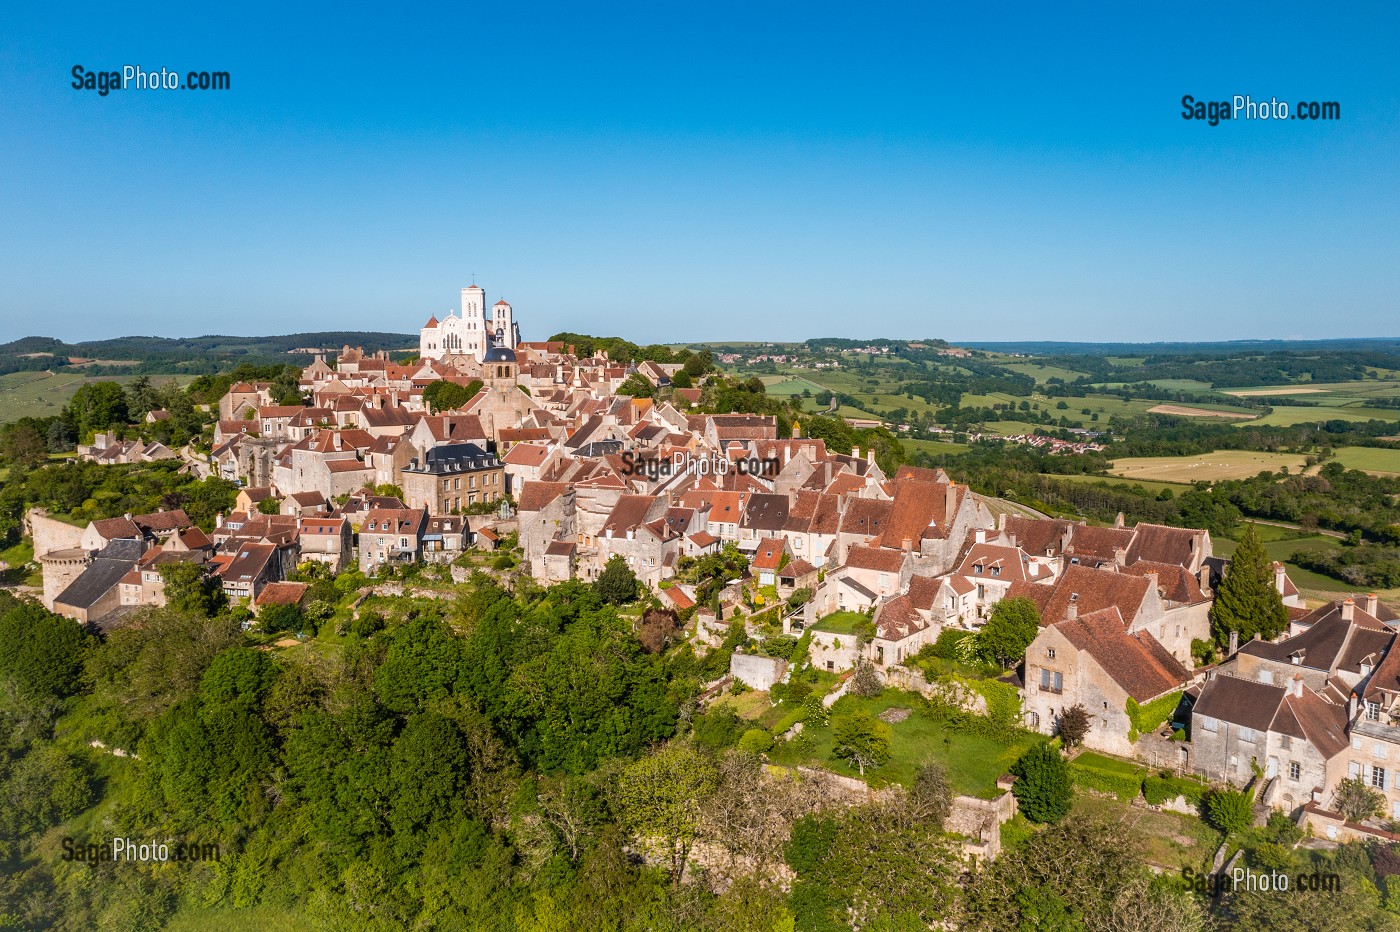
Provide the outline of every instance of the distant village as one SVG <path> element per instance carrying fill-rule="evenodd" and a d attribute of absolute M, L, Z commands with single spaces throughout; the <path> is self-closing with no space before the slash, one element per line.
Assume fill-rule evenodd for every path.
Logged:
<path fill-rule="evenodd" d="M 1215 664 L 1193 658 L 1193 643 L 1211 639 L 1210 609 L 1226 568 L 1206 531 L 1145 524 L 1105 527 L 998 509 L 941 470 L 903 467 L 887 475 L 867 449 L 831 449 L 797 425 L 781 437 L 776 416 L 697 413 L 702 389 L 672 387 L 678 364 L 624 364 L 557 342 L 524 342 L 510 305 L 473 286 L 462 291 L 461 306 L 422 325 L 418 358 L 405 364 L 349 346 L 318 356 L 301 374 L 302 405 L 274 405 L 269 383 L 236 382 L 219 401 L 213 448 L 207 457 L 102 435 L 78 453 L 103 464 L 185 458 L 187 470 L 239 483 L 237 505 L 206 534 L 181 509 L 98 520 L 81 529 L 33 511 L 28 518 L 48 608 L 81 622 L 111 626 L 133 607 L 164 604 L 163 565 L 189 562 L 217 581 L 230 600 L 254 608 L 299 602 L 308 587 L 287 578 L 307 561 L 374 577 L 387 567 L 452 562 L 470 551 L 517 545 L 525 572 L 540 584 L 596 579 L 619 557 L 651 594 L 693 624 L 697 642 L 720 643 L 737 617 L 774 605 L 783 635 L 810 633 L 812 663 L 842 676 L 864 663 L 893 685 L 922 688 L 905 662 L 948 630 L 979 631 L 1003 598 L 1033 601 L 1041 626 L 1009 682 L 1018 690 L 1025 726 L 1052 735 L 1071 707 L 1088 711 L 1087 747 L 1239 786 L 1260 775 L 1260 803 L 1283 809 L 1332 839 L 1382 830 L 1349 822 L 1332 808 L 1339 782 L 1353 777 L 1386 796 L 1386 816 L 1400 820 L 1400 615 L 1371 595 L 1345 598 L 1309 609 L 1280 563 L 1273 582 L 1290 615 L 1281 639 L 1238 642 Z M 684 563 L 735 551 L 748 564 L 746 574 L 705 597 L 679 576 Z M 786 660 L 736 653 L 730 676 L 759 690 L 784 681 Z M 1141 735 L 1131 711 L 1180 695 L 1180 709 Z M 1077 443 L 1028 434 L 1008 440 L 1069 453 L 1103 449 L 1088 433 Z M 462 387 L 469 400 L 444 411 L 432 404 L 443 383 Z M 635 376 L 662 390 L 655 401 L 619 392 Z M 855 614 L 869 621 L 868 637 L 828 620 Z"/>

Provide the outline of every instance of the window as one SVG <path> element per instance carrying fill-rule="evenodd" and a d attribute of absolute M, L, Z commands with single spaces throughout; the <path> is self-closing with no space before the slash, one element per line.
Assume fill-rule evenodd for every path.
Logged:
<path fill-rule="evenodd" d="M 1212 733 L 1217 731 L 1217 720 L 1210 716 L 1200 715 L 1199 720 L 1202 729 Z"/>
<path fill-rule="evenodd" d="M 1352 742 L 1352 748 L 1355 750 L 1361 750 L 1363 745 L 1362 738 L 1358 735 L 1353 735 Z"/>
<path fill-rule="evenodd" d="M 1046 648 L 1046 655 L 1048 659 L 1055 659 L 1056 653 L 1055 648 Z"/>
<path fill-rule="evenodd" d="M 1384 744 L 1377 742 L 1373 748 L 1373 756 L 1379 759 L 1386 759 L 1386 748 Z"/>
<path fill-rule="evenodd" d="M 1259 682 L 1268 685 L 1272 685 L 1274 679 L 1272 670 L 1262 669 L 1258 673 Z"/>
<path fill-rule="evenodd" d="M 1377 766 L 1371 766 L 1371 774 L 1370 783 L 1372 787 L 1383 790 L 1385 788 L 1386 772 L 1385 768 Z"/>
<path fill-rule="evenodd" d="M 1001 567 L 999 566 L 993 566 L 991 570 L 991 576 L 996 577 L 1000 575 Z"/>
<path fill-rule="evenodd" d="M 1280 747 L 1284 749 L 1291 749 L 1291 736 L 1285 734 L 1280 736 Z"/>
<path fill-rule="evenodd" d="M 1349 778 L 1358 779 L 1362 776 L 1362 768 L 1360 763 L 1352 760 L 1348 765 L 1348 774 Z"/>
<path fill-rule="evenodd" d="M 1238 736 L 1241 741 L 1252 743 L 1256 740 L 1256 733 L 1253 729 L 1246 726 L 1240 726 L 1238 730 Z"/>
<path fill-rule="evenodd" d="M 1380 706 L 1378 702 L 1367 701 L 1365 705 L 1366 707 L 1366 719 L 1369 721 L 1378 721 L 1380 714 Z"/>
<path fill-rule="evenodd" d="M 1301 765 L 1297 762 L 1290 762 L 1288 768 L 1289 778 L 1293 781 L 1298 781 L 1301 777 Z"/>
<path fill-rule="evenodd" d="M 1057 693 L 1061 693 L 1063 689 L 1063 675 L 1059 672 L 1041 669 L 1041 688 L 1046 691 Z"/>

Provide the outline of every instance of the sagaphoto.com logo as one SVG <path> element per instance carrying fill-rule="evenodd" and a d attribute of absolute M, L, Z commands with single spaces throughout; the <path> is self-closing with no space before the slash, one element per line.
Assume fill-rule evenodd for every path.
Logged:
<path fill-rule="evenodd" d="M 1336 121 L 1341 119 L 1341 104 L 1336 101 L 1280 101 L 1276 96 L 1266 100 L 1256 100 L 1249 95 L 1233 95 L 1230 99 L 1204 100 L 1189 94 L 1181 98 L 1181 115 L 1184 120 L 1204 122 L 1213 127 L 1224 121 L 1248 120 L 1253 121 Z"/>
<path fill-rule="evenodd" d="M 91 70 L 80 64 L 75 64 L 71 70 L 71 88 L 80 91 L 91 91 L 104 98 L 112 92 L 130 90 L 166 90 L 225 91 L 230 89 L 231 77 L 228 71 L 181 70 L 164 68 L 148 70 L 136 65 L 122 65 L 119 69 Z"/>

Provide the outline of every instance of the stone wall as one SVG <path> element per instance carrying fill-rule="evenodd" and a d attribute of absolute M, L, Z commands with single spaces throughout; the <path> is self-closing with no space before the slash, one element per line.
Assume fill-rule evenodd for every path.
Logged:
<path fill-rule="evenodd" d="M 52 551 L 80 548 L 83 529 L 50 517 L 43 508 L 31 508 L 25 516 L 26 531 L 33 541 L 36 559 Z"/>

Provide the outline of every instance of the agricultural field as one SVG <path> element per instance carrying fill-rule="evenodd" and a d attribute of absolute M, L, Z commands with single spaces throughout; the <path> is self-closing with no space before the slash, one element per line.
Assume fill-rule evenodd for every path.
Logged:
<path fill-rule="evenodd" d="M 25 371 L 0 375 L 0 423 L 10 422 L 27 416 L 44 417 L 58 414 L 84 382 L 111 381 L 128 384 L 138 377 L 127 375 L 109 376 L 87 375 L 74 371 L 61 370 L 56 372 L 38 371 Z M 192 379 L 188 376 L 179 377 L 156 375 L 150 377 L 153 383 L 159 385 L 172 378 L 184 384 Z"/>
<path fill-rule="evenodd" d="M 1263 471 L 1279 471 L 1284 468 L 1296 473 L 1304 468 L 1306 458 L 1300 454 L 1290 454 L 1227 450 L 1187 457 L 1148 457 L 1115 459 L 1111 472 L 1120 477 L 1138 480 L 1155 480 L 1163 482 L 1190 483 L 1200 481 L 1210 482 L 1224 480 L 1249 478 Z"/>
<path fill-rule="evenodd" d="M 911 454 L 915 452 L 924 452 L 930 455 L 946 455 L 957 454 L 965 452 L 970 448 L 968 444 L 955 443 L 950 441 L 921 440 L 901 438 L 902 446 Z"/>
<path fill-rule="evenodd" d="M 1066 382 L 1070 382 L 1085 376 L 1087 373 L 1032 361 L 1019 360 L 1010 362 L 998 360 L 1000 367 L 1008 370 L 1032 377 L 1039 383 L 1044 383 L 1053 378 L 1058 378 Z"/>
<path fill-rule="evenodd" d="M 1351 469 L 1355 469 L 1378 475 L 1400 475 L 1400 449 L 1389 449 L 1365 447 L 1343 447 L 1334 451 L 1334 460 Z"/>
<path fill-rule="evenodd" d="M 1129 488 L 1138 488 L 1156 493 L 1167 490 L 1177 493 L 1190 490 L 1190 486 L 1183 483 L 1155 480 L 1130 479 L 1113 476 L 1058 474 L 1044 474 L 1046 478 L 1092 485 L 1101 483 Z"/>
<path fill-rule="evenodd" d="M 1148 409 L 1148 413 L 1157 413 L 1175 416 L 1235 419 L 1253 419 L 1258 416 L 1257 412 L 1240 409 L 1229 409 L 1224 406 L 1208 407 L 1204 404 L 1194 403 L 1190 406 L 1167 403 L 1160 403 Z"/>

